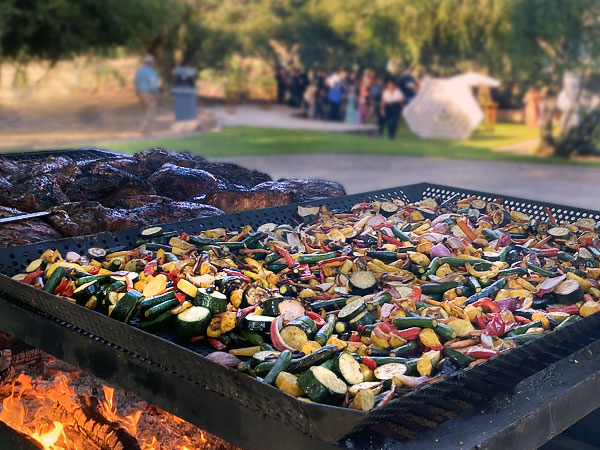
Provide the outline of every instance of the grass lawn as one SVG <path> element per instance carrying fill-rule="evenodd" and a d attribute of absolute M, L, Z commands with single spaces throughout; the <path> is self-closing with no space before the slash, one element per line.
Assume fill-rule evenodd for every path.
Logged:
<path fill-rule="evenodd" d="M 526 162 L 565 163 L 578 163 L 557 158 L 541 158 L 533 156 L 494 151 L 495 149 L 538 137 L 538 130 L 525 127 L 524 125 L 501 123 L 491 133 L 479 128 L 469 140 L 457 142 L 420 139 L 403 125 L 398 137 L 394 141 L 384 138 L 350 134 L 297 130 L 241 127 L 233 127 L 218 131 L 185 137 L 99 143 L 98 146 L 131 153 L 159 146 L 173 151 L 189 151 L 194 154 L 217 157 L 284 154 L 323 153 L 379 154 L 428 157 L 497 160 L 508 160 Z"/>

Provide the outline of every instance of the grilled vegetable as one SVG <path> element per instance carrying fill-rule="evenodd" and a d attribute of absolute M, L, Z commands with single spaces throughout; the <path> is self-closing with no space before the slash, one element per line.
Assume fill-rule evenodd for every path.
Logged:
<path fill-rule="evenodd" d="M 207 308 L 211 313 L 215 314 L 225 312 L 227 308 L 228 301 L 226 296 L 218 291 L 207 292 L 207 290 L 203 288 L 198 288 L 193 304 L 196 306 L 202 306 Z"/>
<path fill-rule="evenodd" d="M 143 297 L 141 293 L 137 291 L 132 289 L 127 292 L 118 302 L 111 311 L 110 316 L 115 319 L 124 322 L 129 322 L 133 315 L 135 311 L 138 304 Z"/>
<path fill-rule="evenodd" d="M 198 306 L 194 306 L 176 316 L 177 326 L 179 336 L 183 339 L 188 340 L 193 337 L 206 335 L 205 334 L 211 319 L 210 310 L 207 308 Z"/>
<path fill-rule="evenodd" d="M 313 366 L 298 378 L 298 384 L 307 397 L 313 401 L 323 403 L 335 404 L 341 402 L 347 391 L 347 385 L 335 375 L 332 371 L 320 366 Z"/>
<path fill-rule="evenodd" d="M 584 292 L 583 288 L 577 280 L 573 279 L 566 279 L 556 286 L 554 290 L 554 295 L 558 303 L 567 304 L 572 304 L 577 303 L 583 300 Z"/>
<path fill-rule="evenodd" d="M 366 271 L 359 271 L 352 274 L 349 281 L 350 288 L 353 294 L 362 295 L 368 294 L 374 291 L 377 285 L 377 280 L 372 272 Z"/>

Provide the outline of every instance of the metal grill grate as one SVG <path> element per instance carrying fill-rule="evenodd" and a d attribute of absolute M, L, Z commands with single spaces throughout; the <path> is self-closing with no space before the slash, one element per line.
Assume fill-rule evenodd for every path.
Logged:
<path fill-rule="evenodd" d="M 149 334 L 133 326 L 123 324 L 101 314 L 68 302 L 59 301 L 53 296 L 2 276 L 0 280 L 0 288 L 6 295 L 67 323 L 141 358 L 163 367 L 166 375 L 175 374 L 206 389 L 236 402 L 239 406 L 270 417 L 303 433 L 331 442 L 358 431 L 372 428 L 400 439 L 407 440 L 453 416 L 460 409 L 483 401 L 585 345 L 592 339 L 600 338 L 600 315 L 593 315 L 565 328 L 503 354 L 475 367 L 463 370 L 408 394 L 368 413 L 302 402 L 243 374 L 218 366 L 199 356 L 207 354 L 207 348 L 200 345 L 181 345 L 170 333 Z M 1 271 L 10 276 L 50 247 L 65 251 L 79 251 L 94 246 L 109 247 L 122 244 L 132 246 L 139 234 L 139 230 L 127 230 L 10 248 L 0 249 Z M 436 197 L 443 200 L 453 195 L 472 196 L 493 200 L 499 195 L 422 183 L 390 189 L 303 203 L 324 205 L 333 210 L 348 210 L 354 203 L 379 199 L 400 198 L 408 202 L 427 197 Z M 284 223 L 297 221 L 297 205 L 293 205 L 167 224 L 164 229 L 197 233 L 207 228 L 220 227 L 236 228 L 246 223 L 256 227 L 266 222 Z M 545 206 L 555 213 L 557 219 L 575 219 L 579 217 L 600 217 L 598 212 L 503 196 L 507 205 L 542 219 Z"/>

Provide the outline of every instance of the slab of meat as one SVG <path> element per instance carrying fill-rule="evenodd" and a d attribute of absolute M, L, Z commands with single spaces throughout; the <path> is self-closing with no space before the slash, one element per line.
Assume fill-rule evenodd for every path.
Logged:
<path fill-rule="evenodd" d="M 22 182 L 16 181 L 11 181 L 12 186 L 8 188 L 0 189 L 0 205 L 16 208 L 22 211 L 29 212 L 36 212 L 46 210 L 56 205 L 70 201 L 60 188 L 54 176 L 50 175 L 41 175 Z"/>
<path fill-rule="evenodd" d="M 131 209 L 129 212 L 142 220 L 145 226 L 156 224 L 181 221 L 189 220 L 201 217 L 216 216 L 224 213 L 221 209 L 201 203 L 181 201 L 165 201 L 161 203 L 154 203 L 148 204 Z"/>
<path fill-rule="evenodd" d="M 89 201 L 84 202 L 74 202 L 66 203 L 53 209 L 51 214 L 48 219 L 54 228 L 58 230 L 64 235 L 70 237 L 107 231 L 116 231 L 131 228 L 135 228 L 142 225 L 142 220 L 136 217 L 132 214 L 127 214 L 122 210 L 117 210 L 104 207 L 99 202 Z"/>
<path fill-rule="evenodd" d="M 164 165 L 168 163 L 182 167 L 192 168 L 196 167 L 197 163 L 205 160 L 204 158 L 186 153 L 170 152 L 160 148 L 140 152 L 134 155 L 135 160 L 139 163 L 139 167 L 146 176 L 150 176 Z"/>
<path fill-rule="evenodd" d="M 297 196 L 292 192 L 280 190 L 250 191 L 235 191 L 223 190 L 211 193 L 202 199 L 203 202 L 221 209 L 227 213 L 232 213 L 275 206 L 279 206 L 295 202 Z"/>
<path fill-rule="evenodd" d="M 149 178 L 149 182 L 153 184 L 159 194 L 178 200 L 186 200 L 203 194 L 207 194 L 219 188 L 221 183 L 211 174 L 203 170 L 182 167 L 170 163 L 166 163 Z"/>
<path fill-rule="evenodd" d="M 58 178 L 62 189 L 71 201 L 100 201 L 113 195 L 122 196 L 128 192 L 127 188 L 136 187 L 131 196 L 135 196 L 141 193 L 154 194 L 154 188 L 144 179 L 114 166 L 112 160 L 102 160 L 82 163 L 73 163 L 63 167 Z"/>
<path fill-rule="evenodd" d="M 60 239 L 62 235 L 45 222 L 39 219 L 32 219 L 24 221 L 12 222 L 0 224 L 0 246 L 3 247 L 18 245 L 25 245 L 41 241 Z M 23 212 L 12 208 L 0 207 L 0 217 L 10 217 L 23 214 Z"/>
<path fill-rule="evenodd" d="M 151 195 L 141 194 L 137 196 L 129 196 L 121 197 L 117 195 L 103 201 L 103 204 L 108 207 L 115 208 L 133 209 L 140 206 L 144 206 L 150 204 L 155 204 L 172 201 L 171 199 L 164 197 L 156 195 Z"/>
<path fill-rule="evenodd" d="M 264 173 L 255 170 L 247 169 L 236 164 L 226 163 L 218 163 L 206 161 L 200 164 L 198 168 L 200 168 L 212 174 L 225 183 L 228 189 L 243 190 L 249 189 L 261 183 L 267 182 L 272 180 L 270 176 Z"/>
<path fill-rule="evenodd" d="M 295 194 L 295 201 L 302 201 L 311 199 L 336 197 L 346 195 L 345 190 L 341 184 L 330 181 L 315 179 L 289 179 L 262 183 L 254 187 L 251 191 L 268 191 L 291 192 Z"/>

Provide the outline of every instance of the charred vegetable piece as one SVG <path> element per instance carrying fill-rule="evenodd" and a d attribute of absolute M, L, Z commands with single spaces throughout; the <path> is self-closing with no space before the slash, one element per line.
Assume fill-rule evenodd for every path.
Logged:
<path fill-rule="evenodd" d="M 182 339 L 187 340 L 194 337 L 205 335 L 211 318 L 210 310 L 208 308 L 197 306 L 192 306 L 192 307 L 181 313 L 176 316 L 177 327 L 179 335 Z"/>
<path fill-rule="evenodd" d="M 335 375 L 332 371 L 320 366 L 313 366 L 298 378 L 298 384 L 302 390 L 310 400 L 321 403 L 340 404 L 347 392 L 347 385 Z"/>
<path fill-rule="evenodd" d="M 111 311 L 110 316 L 115 319 L 124 322 L 128 322 L 133 316 L 135 312 L 137 306 L 143 297 L 141 293 L 133 289 L 131 289 L 121 298 Z"/>
<path fill-rule="evenodd" d="M 377 286 L 377 280 L 371 271 L 359 271 L 352 274 L 350 278 L 349 283 L 352 293 L 359 295 L 365 295 L 370 293 L 374 291 Z"/>

